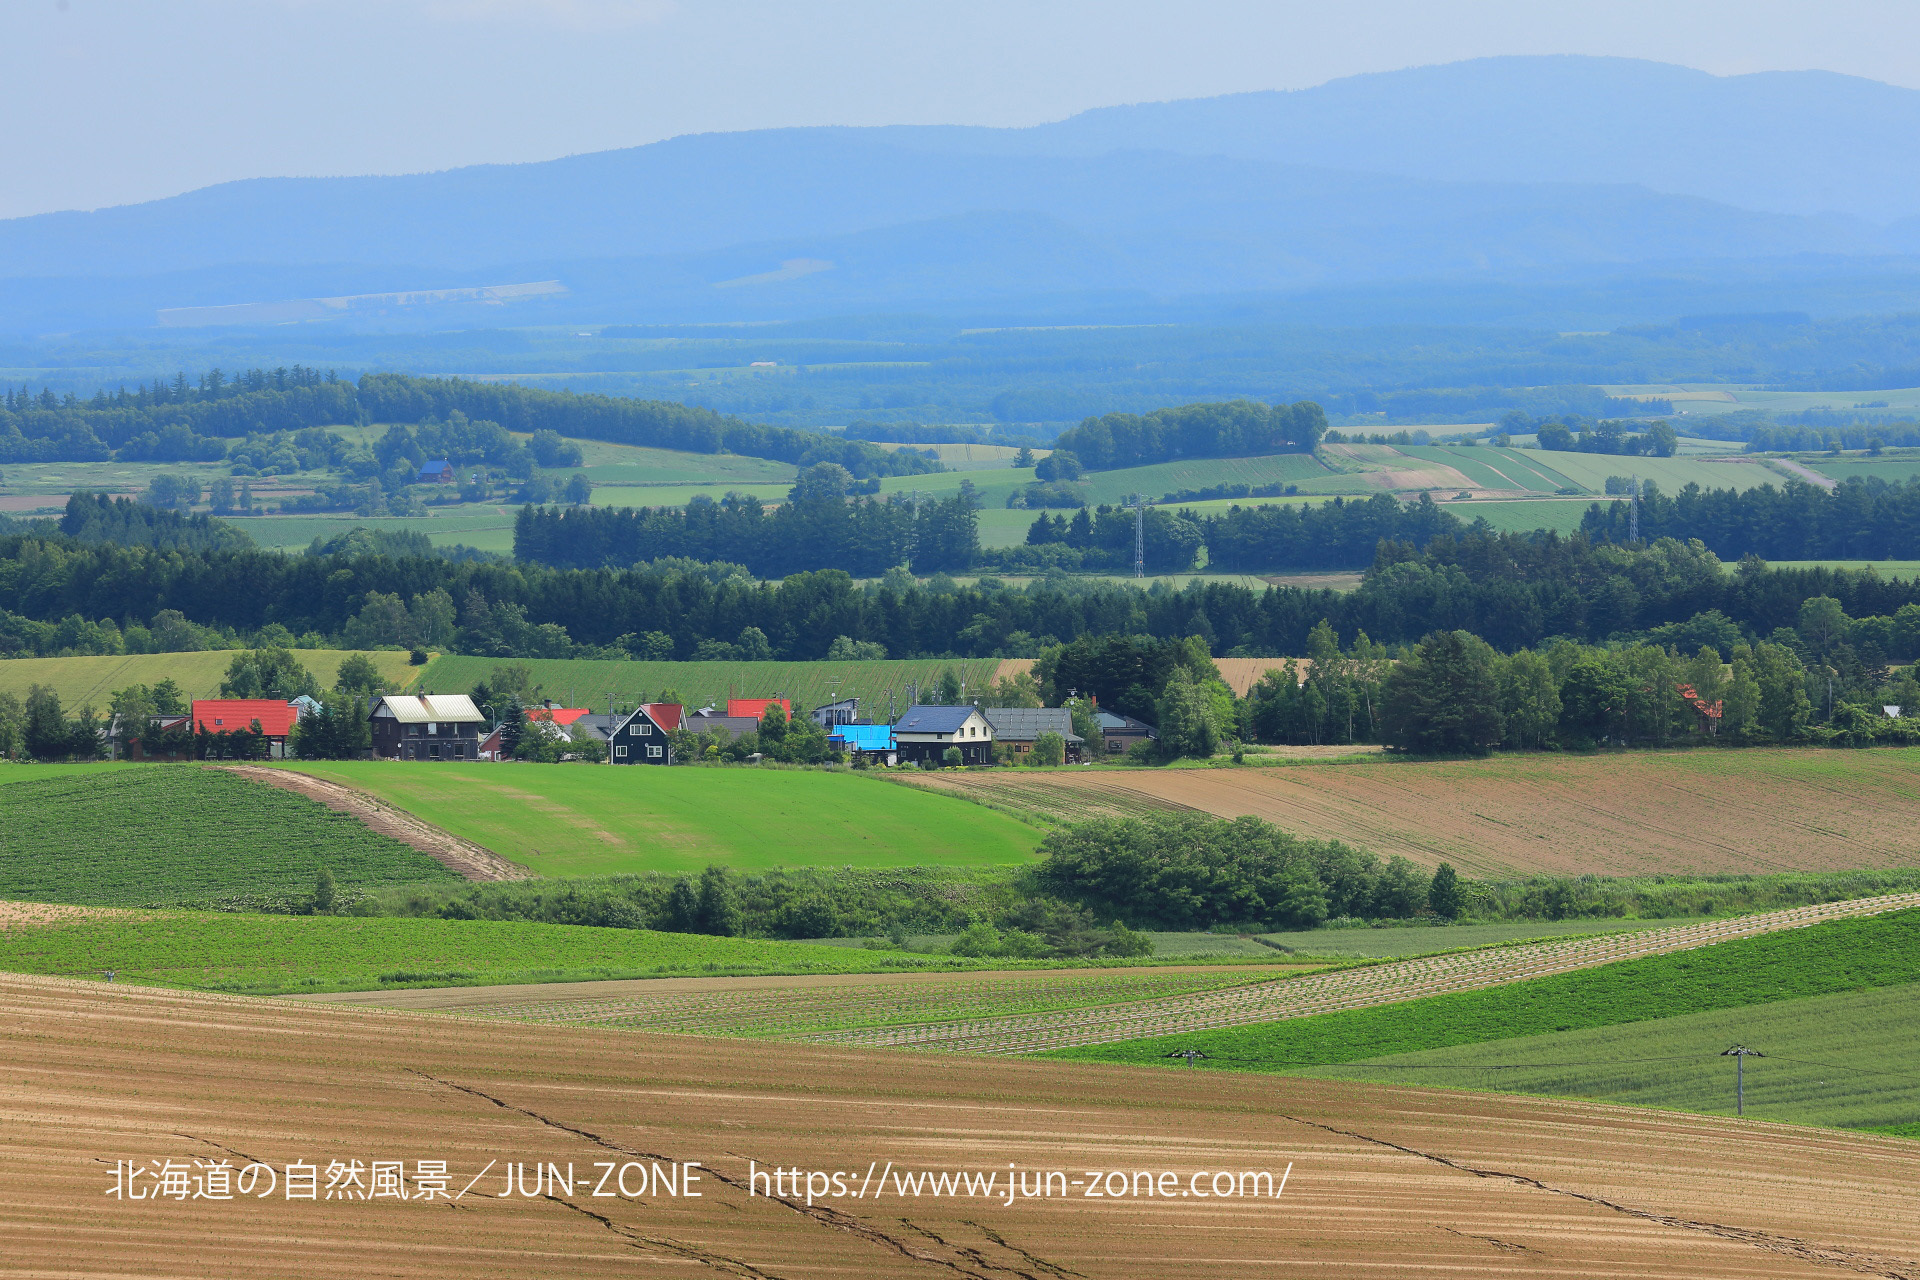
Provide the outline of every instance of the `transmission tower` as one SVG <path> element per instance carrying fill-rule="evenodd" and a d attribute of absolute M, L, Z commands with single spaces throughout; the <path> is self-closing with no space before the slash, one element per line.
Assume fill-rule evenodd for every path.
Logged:
<path fill-rule="evenodd" d="M 1141 495 L 1135 494 L 1134 498 L 1135 520 L 1135 555 L 1134 568 L 1136 578 L 1144 578 L 1144 502 Z"/>
<path fill-rule="evenodd" d="M 1630 541 L 1635 543 L 1639 541 L 1640 480 L 1636 475 L 1631 482 L 1630 515 Z"/>

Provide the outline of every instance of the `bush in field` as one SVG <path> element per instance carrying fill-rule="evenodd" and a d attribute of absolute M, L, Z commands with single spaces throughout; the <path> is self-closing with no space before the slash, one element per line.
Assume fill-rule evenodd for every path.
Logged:
<path fill-rule="evenodd" d="M 1331 916 L 1408 916 L 1426 905 L 1426 878 L 1410 862 L 1396 857 L 1384 865 L 1376 857 L 1336 841 L 1302 840 L 1254 817 L 1220 820 L 1199 815 L 1171 814 L 1132 819 L 1098 819 L 1050 833 L 1041 846 L 1047 860 L 1035 871 L 1036 881 L 1049 891 L 1104 918 L 1118 918 L 1137 928 L 1181 930 L 1242 923 L 1272 929 L 1314 927 Z"/>

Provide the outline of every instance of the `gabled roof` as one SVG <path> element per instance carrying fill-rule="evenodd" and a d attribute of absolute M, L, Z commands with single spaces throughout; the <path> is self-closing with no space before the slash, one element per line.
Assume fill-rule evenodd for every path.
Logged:
<path fill-rule="evenodd" d="M 370 715 L 386 711 L 396 720 L 403 723 L 484 723 L 487 718 L 465 694 L 431 694 L 422 696 L 400 695 L 382 695 L 376 699 Z"/>
<path fill-rule="evenodd" d="M 1103 732 L 1125 731 L 1144 732 L 1153 734 L 1157 732 L 1152 725 L 1133 717 L 1099 710 L 1095 715 L 1096 723 Z"/>
<path fill-rule="evenodd" d="M 525 708 L 526 719 L 530 721 L 549 721 L 559 726 L 569 726 L 581 718 L 591 714 L 591 708 L 551 708 L 542 706 Z"/>
<path fill-rule="evenodd" d="M 618 718 L 615 725 L 616 729 L 644 712 L 647 718 L 664 731 L 671 731 L 685 727 L 684 706 L 680 704 L 648 703 L 640 705 L 635 711 Z"/>
<path fill-rule="evenodd" d="M 763 716 L 768 706 L 778 704 L 790 719 L 792 715 L 790 701 L 785 698 L 768 698 L 746 699 L 728 698 L 725 712 L 729 716 L 750 716 L 757 719 Z"/>
<path fill-rule="evenodd" d="M 959 706 L 910 706 L 895 726 L 896 731 L 925 734 L 954 733 L 978 712 L 972 705 Z"/>
<path fill-rule="evenodd" d="M 750 732 L 757 733 L 761 722 L 757 718 L 741 716 L 706 715 L 689 717 L 685 722 L 685 728 L 696 733 L 720 732 L 731 738 Z"/>
<path fill-rule="evenodd" d="M 289 736 L 299 711 L 289 701 L 268 699 L 223 699 L 219 700 L 192 700 L 191 718 L 196 730 L 213 733 L 247 731 L 255 720 L 259 721 L 263 734 L 273 737 Z"/>
<path fill-rule="evenodd" d="M 1058 733 L 1068 744 L 1083 743 L 1084 739 L 1074 732 L 1071 712 L 1064 708 L 983 708 L 981 713 L 992 727 L 996 739 L 1003 738 L 1019 741 L 1032 741 L 1045 732 Z"/>
<path fill-rule="evenodd" d="M 451 464 L 445 459 L 426 460 L 420 468 L 420 472 L 436 472 L 451 469 Z"/>

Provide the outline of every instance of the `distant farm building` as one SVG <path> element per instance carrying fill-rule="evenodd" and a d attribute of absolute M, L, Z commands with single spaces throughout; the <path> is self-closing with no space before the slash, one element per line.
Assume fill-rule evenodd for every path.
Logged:
<path fill-rule="evenodd" d="M 898 763 L 898 746 L 892 725 L 845 724 L 832 729 L 829 739 L 829 747 L 834 750 L 845 752 L 849 761 L 864 760 L 868 763 L 891 765 Z"/>
<path fill-rule="evenodd" d="M 1065 708 L 985 708 L 982 713 L 992 729 L 994 741 L 1005 745 L 1014 757 L 1029 755 L 1040 734 L 1051 732 L 1063 738 L 1066 762 L 1079 763 L 1084 755 L 1085 739 L 1074 731 L 1071 711 Z"/>
<path fill-rule="evenodd" d="M 958 749 L 962 763 L 969 765 L 990 765 L 993 734 L 991 726 L 979 709 L 971 706 L 916 706 L 910 707 L 893 727 L 900 758 L 909 762 L 943 765 L 947 749 Z"/>
<path fill-rule="evenodd" d="M 195 733 L 221 734 L 248 733 L 256 726 L 267 741 L 270 758 L 285 758 L 287 745 L 300 711 L 289 701 L 268 699 L 193 700 L 190 709 L 190 719 Z"/>
<path fill-rule="evenodd" d="M 447 761 L 478 760 L 487 719 L 467 695 L 381 695 L 375 699 L 369 713 L 373 755 L 378 759 Z"/>
<path fill-rule="evenodd" d="M 768 706 L 778 705 L 790 720 L 792 716 L 790 701 L 784 698 L 743 699 L 729 698 L 726 705 L 726 715 L 730 717 L 751 717 L 757 721 L 763 716 Z"/>
<path fill-rule="evenodd" d="M 610 761 L 615 764 L 672 764 L 674 759 L 669 734 L 684 727 L 683 705 L 652 703 L 642 705 L 618 721 L 611 735 Z"/>
<path fill-rule="evenodd" d="M 417 475 L 418 481 L 428 483 L 454 483 L 458 479 L 454 467 L 447 460 L 431 460 L 422 464 Z"/>

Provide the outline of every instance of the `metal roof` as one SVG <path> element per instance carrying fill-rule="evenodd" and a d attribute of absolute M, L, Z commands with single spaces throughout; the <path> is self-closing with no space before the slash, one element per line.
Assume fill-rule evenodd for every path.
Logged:
<path fill-rule="evenodd" d="M 390 712 L 393 718 L 402 723 L 482 723 L 487 719 L 466 694 L 440 695 L 431 694 L 422 696 L 398 695 L 382 695 L 378 701 L 376 712 L 383 710 Z"/>
<path fill-rule="evenodd" d="M 895 727 L 898 731 L 925 734 L 954 733 L 978 711 L 973 706 L 913 706 L 908 708 Z"/>
<path fill-rule="evenodd" d="M 834 727 L 828 741 L 842 741 L 849 747 L 864 751 L 881 751 L 894 749 L 896 745 L 893 725 L 853 724 Z"/>
<path fill-rule="evenodd" d="M 1060 734 L 1068 744 L 1084 743 L 1084 739 L 1074 732 L 1071 712 L 1065 708 L 983 708 L 981 712 L 991 726 L 996 739 L 1005 738 L 1020 741 L 1034 741 L 1041 733 L 1052 732 Z"/>
<path fill-rule="evenodd" d="M 1095 715 L 1096 722 L 1102 731 L 1143 730 L 1151 734 L 1155 732 L 1154 726 L 1133 717 L 1099 710 Z"/>

